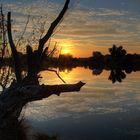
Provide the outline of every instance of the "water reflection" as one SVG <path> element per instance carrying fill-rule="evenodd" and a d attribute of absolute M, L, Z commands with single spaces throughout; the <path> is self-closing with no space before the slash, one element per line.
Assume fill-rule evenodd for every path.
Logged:
<path fill-rule="evenodd" d="M 112 74 L 110 70 L 96 69 L 87 69 L 78 67 L 73 69 L 67 73 L 67 70 L 60 72 L 60 75 L 65 79 L 67 83 L 71 83 L 75 81 L 83 80 L 86 84 L 84 88 L 78 93 L 62 94 L 60 97 L 52 96 L 47 100 L 45 100 L 31 104 L 26 111 L 26 118 L 30 121 L 33 126 L 41 131 L 51 134 L 56 132 L 60 137 L 61 140 L 90 140 L 94 139 L 105 140 L 115 140 L 123 139 L 130 140 L 137 140 L 140 135 L 140 125 L 139 121 L 140 116 L 140 112 L 139 110 L 140 106 L 139 83 L 138 84 L 140 72 L 132 72 L 129 75 L 127 70 L 113 70 L 113 77 L 117 73 L 122 78 L 123 82 L 119 85 L 118 82 L 114 84 L 107 78 Z M 50 83 L 59 82 L 59 79 L 54 75 Z M 49 75 L 51 77 L 53 76 L 44 71 L 44 81 L 45 77 L 49 79 Z M 127 77 L 124 81 L 124 72 Z M 46 83 L 49 83 L 50 80 L 48 80 Z M 92 73 L 93 71 L 97 74 Z"/>
<path fill-rule="evenodd" d="M 127 74 L 131 74 L 133 72 L 137 72 L 133 69 L 129 68 L 122 69 L 124 68 L 117 68 L 115 69 L 116 68 L 108 70 L 110 71 L 110 73 L 108 77 L 109 78 L 107 79 L 112 81 L 112 83 L 119 82 L 121 82 L 126 78 Z M 91 69 L 94 76 L 95 75 L 99 75 L 103 72 L 103 68 L 99 67 L 100 68 L 93 68 Z"/>
<path fill-rule="evenodd" d="M 122 67 L 118 68 L 118 66 L 115 70 L 115 68 L 110 69 L 102 67 L 94 67 L 90 66 L 85 68 L 86 69 L 88 69 L 92 71 L 93 76 L 98 76 L 102 74 L 104 70 L 108 71 L 110 72 L 107 78 L 109 80 L 113 82 L 111 83 L 122 82 L 127 76 L 127 75 L 132 73 L 133 72 L 139 71 L 139 69 L 135 70 L 136 69 L 132 69 L 132 67 L 120 68 Z M 66 78 L 68 77 L 70 72 L 74 70 L 74 68 L 67 67 L 61 68 L 63 67 L 57 69 L 61 72 L 59 73 L 62 73 L 62 76 L 64 79 L 68 79 Z M 65 74 L 64 76 L 63 74 L 64 72 Z"/>
<path fill-rule="evenodd" d="M 114 83 L 118 81 L 118 82 L 122 82 L 122 80 L 126 78 L 126 75 L 124 71 L 122 70 L 117 69 L 115 70 L 111 70 L 110 74 L 108 79 L 112 81 L 112 83 Z"/>
<path fill-rule="evenodd" d="M 89 68 L 79 68 L 68 69 L 64 69 L 59 73 L 64 79 L 68 83 L 78 82 L 76 81 L 82 80 L 87 83 L 83 89 L 78 93 L 63 94 L 59 97 L 55 96 L 52 96 L 46 100 L 29 104 L 25 112 L 25 117 L 33 127 L 37 133 L 33 135 L 35 136 L 36 140 L 59 140 L 84 140 L 97 139 L 101 140 L 108 139 L 112 140 L 117 139 L 137 140 L 137 136 L 139 139 L 140 133 L 140 126 L 139 122 L 140 114 L 140 106 L 139 83 L 139 72 L 133 72 L 136 70 L 115 69 L 109 70 L 107 69 L 105 70 L 101 68 L 93 68 L 89 70 Z M 43 71 L 42 74 L 43 78 L 41 82 L 49 84 L 57 84 L 61 82 L 54 73 L 48 73 L 48 71 Z M 5 140 L 11 140 L 10 135 L 13 136 L 19 131 L 17 130 L 14 132 L 13 128 L 9 128 L 13 131 L 8 132 L 8 128 L 5 132 L 1 131 L 0 135 L 0 139 Z M 123 82 L 121 84 L 112 84 L 115 78 L 116 83 L 120 82 L 120 78 Z M 59 134 L 56 136 L 52 136 L 52 134 Z M 30 134 L 30 131 L 26 133 Z M 110 80 L 107 78 L 110 77 Z M 8 133 L 9 135 L 5 135 Z"/>

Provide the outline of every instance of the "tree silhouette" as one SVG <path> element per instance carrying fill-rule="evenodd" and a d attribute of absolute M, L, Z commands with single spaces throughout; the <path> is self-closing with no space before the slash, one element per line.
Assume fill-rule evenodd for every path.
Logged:
<path fill-rule="evenodd" d="M 122 46 L 117 47 L 116 45 L 112 45 L 114 46 L 111 48 L 109 48 L 109 52 L 110 52 L 112 58 L 121 58 L 127 54 L 125 53 L 127 53 L 125 49 L 124 50 Z"/>
<path fill-rule="evenodd" d="M 91 65 L 93 65 L 89 67 L 91 67 L 103 69 L 105 64 L 104 60 L 104 56 L 101 52 L 97 51 L 96 51 L 94 52 L 93 53 L 91 59 Z"/>
<path fill-rule="evenodd" d="M 45 98 L 47 98 L 53 94 L 60 95 L 60 93 L 64 92 L 68 92 L 79 91 L 80 89 L 84 84 L 83 82 L 79 82 L 75 84 L 71 84 L 51 85 L 46 85 L 42 84 L 42 85 L 39 84 L 39 80 L 40 76 L 38 74 L 40 71 L 44 57 L 43 58 L 44 54 L 48 48 L 44 46 L 46 45 L 45 44 L 49 39 L 53 33 L 58 24 L 61 22 L 65 14 L 68 9 L 68 7 L 70 0 L 66 0 L 63 8 L 57 17 L 51 24 L 51 25 L 46 33 L 43 37 L 39 39 L 39 44 L 37 49 L 33 50 L 31 46 L 29 45 L 26 46 L 27 68 L 28 67 L 27 71 L 27 75 L 24 76 L 21 67 L 21 61 L 22 61 L 19 56 L 19 52 L 18 52 L 12 36 L 11 21 L 11 12 L 8 12 L 7 17 L 7 29 L 9 44 L 12 53 L 12 57 L 14 62 L 14 67 L 15 79 L 11 81 L 11 83 L 9 87 L 4 89 L 1 94 L 0 97 L 0 127 L 1 129 L 5 128 L 9 128 L 19 121 L 18 120 L 18 119 L 22 110 L 22 109 L 27 103 Z"/>
<path fill-rule="evenodd" d="M 100 62 L 104 61 L 104 57 L 102 53 L 98 51 L 94 51 L 96 52 L 93 52 L 93 57 L 94 61 L 100 61 Z"/>

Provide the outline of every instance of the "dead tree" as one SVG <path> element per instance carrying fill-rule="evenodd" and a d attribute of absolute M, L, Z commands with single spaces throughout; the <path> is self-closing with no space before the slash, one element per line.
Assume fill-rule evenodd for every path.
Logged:
<path fill-rule="evenodd" d="M 2 91 L 1 95 L 0 96 L 0 128 L 4 128 L 13 125 L 13 123 L 17 122 L 23 107 L 28 103 L 33 101 L 40 100 L 44 98 L 47 98 L 53 94 L 60 95 L 60 93 L 66 92 L 70 92 L 79 91 L 80 89 L 85 83 L 81 82 L 81 81 L 75 84 L 71 84 L 51 85 L 43 85 L 45 84 L 40 85 L 39 83 L 39 79 L 38 74 L 40 71 L 43 59 L 43 54 L 45 50 L 45 44 L 49 39 L 53 33 L 53 32 L 63 18 L 65 14 L 68 9 L 68 7 L 70 0 L 66 0 L 66 1 L 63 8 L 56 19 L 52 22 L 50 27 L 44 36 L 39 40 L 39 44 L 38 49 L 33 51 L 32 47 L 28 45 L 27 47 L 26 45 L 27 55 L 27 64 L 28 68 L 27 72 L 27 76 L 23 78 L 22 73 L 20 61 L 21 61 L 19 57 L 18 52 L 12 37 L 11 24 L 11 14 L 12 13 L 8 12 L 7 17 L 7 28 L 9 44 L 10 48 L 11 48 L 12 56 L 14 60 L 14 65 L 15 75 L 16 79 L 11 83 L 10 87 L 9 87 Z"/>

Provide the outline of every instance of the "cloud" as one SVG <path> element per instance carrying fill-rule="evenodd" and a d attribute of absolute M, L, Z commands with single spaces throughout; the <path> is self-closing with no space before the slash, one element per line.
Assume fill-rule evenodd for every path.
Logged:
<path fill-rule="evenodd" d="M 62 41 L 66 39 L 69 39 L 75 42 L 77 48 L 75 49 L 79 49 L 79 48 L 84 50 L 85 44 L 86 44 L 89 49 L 98 48 L 98 46 L 101 51 L 104 47 L 104 51 L 106 47 L 111 47 L 112 44 L 118 44 L 122 45 L 123 44 L 129 46 L 134 46 L 134 48 L 128 48 L 132 51 L 135 47 L 138 51 L 138 47 L 140 44 L 139 38 L 140 34 L 140 30 L 139 25 L 140 20 L 139 15 L 133 15 L 135 14 L 129 11 L 103 8 L 89 8 L 79 5 L 78 6 L 69 10 L 65 16 L 62 23 L 58 27 L 56 31 L 55 32 L 55 36 L 52 37 L 56 40 L 58 40 L 57 39 Z M 37 19 L 41 16 L 45 19 L 47 24 L 45 25 L 46 32 L 49 27 L 51 22 L 53 21 L 60 11 L 62 7 L 62 3 L 55 3 L 53 2 L 47 3 L 43 0 L 39 1 L 37 1 L 33 3 L 33 1 L 29 2 L 26 1 L 24 4 L 19 1 L 18 3 L 6 3 L 5 7 L 13 12 L 14 25 L 13 27 L 20 32 L 22 32 L 22 28 L 24 28 L 28 14 Z M 30 26 L 34 26 L 30 19 L 30 23 L 27 32 L 32 32 L 31 28 L 33 28 Z"/>
<path fill-rule="evenodd" d="M 92 9 L 90 10 L 90 14 L 93 16 L 123 16 L 129 13 L 127 11 L 123 11 L 111 9 L 101 8 L 98 9 Z"/>
<path fill-rule="evenodd" d="M 139 36 L 140 35 L 139 24 L 140 20 L 136 17 L 131 15 L 132 14 L 127 11 L 119 11 L 107 9 L 101 9 L 95 10 L 97 9 L 92 9 L 93 11 L 86 9 L 79 9 L 74 11 L 73 12 L 69 17 L 68 16 L 64 23 L 62 23 L 63 30 L 60 30 L 59 34 L 62 36 L 66 36 L 70 38 L 73 38 L 79 40 L 81 37 L 81 41 L 82 43 L 84 39 L 85 40 L 85 44 L 89 44 L 90 42 L 92 43 L 90 46 L 96 45 L 102 49 L 101 46 L 108 47 L 106 46 L 111 47 L 111 45 L 115 43 L 120 45 L 124 44 L 124 45 L 128 46 L 129 49 L 134 51 L 135 46 L 137 50 L 138 50 L 137 46 L 140 45 Z M 133 49 L 129 46 L 133 46 L 134 48 Z M 81 42 L 79 46 L 81 46 Z"/>

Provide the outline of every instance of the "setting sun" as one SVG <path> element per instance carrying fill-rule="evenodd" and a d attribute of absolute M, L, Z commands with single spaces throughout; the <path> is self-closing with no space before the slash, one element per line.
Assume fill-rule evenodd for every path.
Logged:
<path fill-rule="evenodd" d="M 72 49 L 73 45 L 72 42 L 68 41 L 67 41 L 60 43 L 59 47 L 60 46 L 62 49 L 61 50 L 61 54 L 71 54 L 72 52 L 71 47 Z"/>
<path fill-rule="evenodd" d="M 61 54 L 69 54 L 70 52 L 71 51 L 66 48 L 64 48 L 63 50 L 62 48 Z"/>

